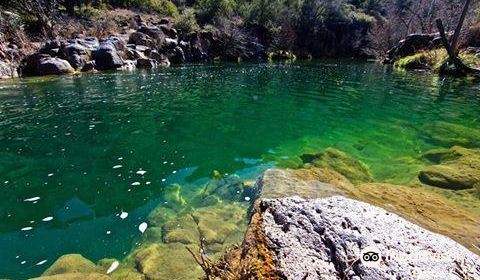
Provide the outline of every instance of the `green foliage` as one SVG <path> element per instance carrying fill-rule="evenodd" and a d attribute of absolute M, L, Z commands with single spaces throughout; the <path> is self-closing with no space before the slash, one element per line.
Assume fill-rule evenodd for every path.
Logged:
<path fill-rule="evenodd" d="M 119 7 L 134 7 L 143 9 L 147 11 L 152 11 L 157 12 L 163 15 L 168 16 L 177 17 L 179 14 L 178 10 L 174 3 L 169 0 L 108 0 L 109 4 Z"/>
<path fill-rule="evenodd" d="M 174 24 L 175 28 L 182 32 L 187 33 L 198 30 L 199 26 L 196 20 L 195 10 L 191 8 L 187 8 L 182 12 L 176 20 Z"/>
<path fill-rule="evenodd" d="M 197 0 L 195 6 L 197 13 L 198 18 L 201 23 L 216 22 L 223 18 L 227 18 L 233 15 L 233 13 L 236 7 L 236 2 L 233 0 Z"/>

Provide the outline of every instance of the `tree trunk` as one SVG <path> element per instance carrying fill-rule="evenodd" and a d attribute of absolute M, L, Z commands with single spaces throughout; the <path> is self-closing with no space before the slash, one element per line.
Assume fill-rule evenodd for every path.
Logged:
<path fill-rule="evenodd" d="M 463 75 L 470 74 L 480 75 L 480 70 L 474 69 L 467 66 L 462 62 L 458 56 L 458 53 L 455 53 L 446 36 L 443 24 L 440 18 L 436 20 L 437 27 L 439 31 L 441 39 L 442 39 L 442 43 L 448 54 L 450 62 L 453 63 L 458 73 Z"/>
<path fill-rule="evenodd" d="M 452 51 L 456 54 L 458 54 L 458 41 L 461 31 L 462 28 L 471 2 L 471 0 L 465 0 L 464 6 L 457 25 L 455 32 L 452 39 L 451 46 Z"/>

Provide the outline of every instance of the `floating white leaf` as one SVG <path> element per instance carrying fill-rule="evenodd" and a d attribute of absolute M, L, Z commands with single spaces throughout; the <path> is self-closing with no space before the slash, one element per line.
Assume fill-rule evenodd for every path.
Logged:
<path fill-rule="evenodd" d="M 138 228 L 141 233 L 144 233 L 146 230 L 148 226 L 149 225 L 145 222 L 144 222 L 140 224 Z"/>
<path fill-rule="evenodd" d="M 33 198 L 28 198 L 23 201 L 27 202 L 33 202 L 41 199 L 39 198 L 41 197 L 31 197 Z"/>
<path fill-rule="evenodd" d="M 124 212 L 122 211 L 120 215 L 120 218 L 123 219 L 124 219 L 128 217 L 128 212 Z"/>
<path fill-rule="evenodd" d="M 123 167 L 122 165 L 117 165 L 113 166 L 113 169 L 117 169 Z"/>
<path fill-rule="evenodd" d="M 116 270 L 118 267 L 120 263 L 118 261 L 114 261 L 110 266 L 107 271 L 106 273 L 109 274 Z"/>
<path fill-rule="evenodd" d="M 47 261 L 48 260 L 43 260 L 41 261 L 40 261 L 36 264 L 37 266 L 45 264 Z"/>
<path fill-rule="evenodd" d="M 47 222 L 53 220 L 53 217 L 44 217 L 46 218 L 42 219 L 42 221 Z"/>
<path fill-rule="evenodd" d="M 138 170 L 136 173 L 136 174 L 141 175 L 143 176 L 146 172 L 147 174 L 147 171 L 142 170 Z"/>

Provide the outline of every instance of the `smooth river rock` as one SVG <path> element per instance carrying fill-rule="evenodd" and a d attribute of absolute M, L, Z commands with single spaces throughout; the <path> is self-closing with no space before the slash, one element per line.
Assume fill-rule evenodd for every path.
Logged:
<path fill-rule="evenodd" d="M 261 200 L 260 205 L 263 230 L 267 239 L 269 249 L 275 260 L 277 272 L 281 279 L 439 279 L 480 279 L 480 257 L 447 237 L 430 232 L 396 215 L 366 203 L 338 196 L 313 200 L 306 200 L 298 197 L 267 200 Z M 367 267 L 360 261 L 361 250 L 368 246 L 375 246 L 381 253 L 381 260 L 376 267 Z"/>

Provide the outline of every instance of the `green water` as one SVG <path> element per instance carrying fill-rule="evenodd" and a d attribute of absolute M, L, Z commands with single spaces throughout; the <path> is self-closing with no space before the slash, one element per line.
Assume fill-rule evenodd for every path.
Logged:
<path fill-rule="evenodd" d="M 444 81 L 431 74 L 394 72 L 383 65 L 345 61 L 286 64 L 196 65 L 158 70 L 154 72 L 122 72 L 54 78 L 31 79 L 0 82 L 0 277 L 20 279 L 38 275 L 64 253 L 79 253 L 94 261 L 107 257 L 121 257 L 128 254 L 141 234 L 137 228 L 153 208 L 163 200 L 165 186 L 175 182 L 192 192 L 208 179 L 213 170 L 252 179 L 264 169 L 276 165 L 296 165 L 295 154 L 334 146 L 367 163 L 376 180 L 397 183 L 408 183 L 425 163 L 419 159 L 421 154 L 437 145 L 424 137 L 424 124 L 439 121 L 479 128 L 480 86 L 464 81 Z M 123 210 L 130 214 L 124 221 L 117 216 Z M 144 175 L 137 174 L 138 169 L 146 171 Z"/>

